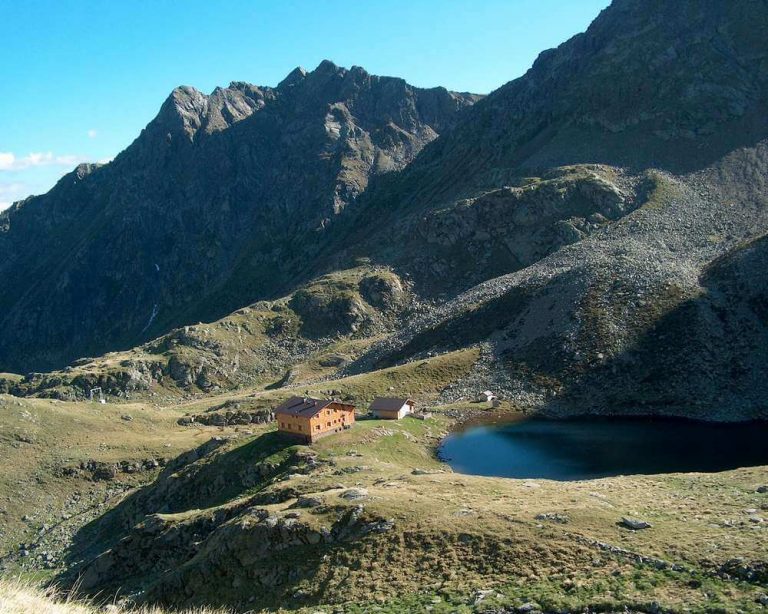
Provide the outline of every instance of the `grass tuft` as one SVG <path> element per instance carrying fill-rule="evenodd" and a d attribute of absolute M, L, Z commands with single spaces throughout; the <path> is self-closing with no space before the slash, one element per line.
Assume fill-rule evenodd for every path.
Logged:
<path fill-rule="evenodd" d="M 95 614 L 107 611 L 111 614 L 170 614 L 170 612 L 156 607 L 133 609 L 127 609 L 111 603 L 105 611 L 104 604 L 89 600 L 75 600 L 67 594 L 58 594 L 54 588 L 44 589 L 17 579 L 0 579 L 0 614 Z M 175 614 L 225 614 L 225 610 L 214 610 L 206 608 L 175 612 Z"/>

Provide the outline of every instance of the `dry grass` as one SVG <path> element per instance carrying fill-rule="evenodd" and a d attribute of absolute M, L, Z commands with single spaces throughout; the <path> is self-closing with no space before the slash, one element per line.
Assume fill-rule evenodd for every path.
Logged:
<path fill-rule="evenodd" d="M 325 395 L 328 390 L 336 389 L 355 398 L 362 410 L 373 396 L 387 394 L 390 388 L 419 395 L 421 402 L 430 400 L 448 383 L 467 373 L 477 359 L 477 350 L 464 350 L 396 367 L 308 386 L 214 396 L 188 403 L 158 407 L 151 403 L 106 403 L 70 402 L 32 398 L 21 399 L 0 394 L 0 464 L 5 468 L 0 475 L 0 556 L 17 552 L 20 543 L 36 542 L 44 535 L 73 531 L 119 502 L 124 495 L 124 488 L 135 487 L 154 478 L 154 473 L 120 474 L 117 480 L 92 482 L 87 476 L 65 476 L 64 471 L 86 461 L 109 463 L 174 457 L 205 442 L 215 435 L 238 435 L 237 431 L 247 430 L 261 433 L 274 427 L 183 427 L 175 421 L 186 413 L 199 413 L 229 400 L 243 401 L 257 407 L 270 407 L 293 394 Z"/>
<path fill-rule="evenodd" d="M 157 608 L 125 609 L 117 605 L 111 604 L 106 606 L 93 602 L 72 600 L 69 596 L 57 594 L 53 589 L 42 589 L 18 580 L 0 580 L 0 614 L 94 614 L 107 612 L 111 614 L 163 614 L 168 611 Z M 187 610 L 182 614 L 224 614 L 223 610 L 204 609 Z"/>
<path fill-rule="evenodd" d="M 324 380 L 312 383 L 299 382 L 279 389 L 262 391 L 249 389 L 241 392 L 229 392 L 179 404 L 173 403 L 163 407 L 163 411 L 193 414 L 204 412 L 227 401 L 247 402 L 255 408 L 273 407 L 293 395 L 328 397 L 331 390 L 336 390 L 343 396 L 349 396 L 361 411 L 366 409 L 366 404 L 377 396 L 385 396 L 394 392 L 411 396 L 421 403 L 431 403 L 445 386 L 467 375 L 479 357 L 479 351 L 476 347 L 439 355 L 428 359 L 414 361 L 401 365 L 340 378 Z"/>
<path fill-rule="evenodd" d="M 449 413 L 437 411 L 431 420 L 361 420 L 350 430 L 313 445 L 323 464 L 307 475 L 290 471 L 269 486 L 272 493 L 285 489 L 291 496 L 259 505 L 279 518 L 293 512 L 294 491 L 324 500 L 335 512 L 346 503 L 337 495 L 338 484 L 365 488 L 369 493 L 363 502 L 368 516 L 394 520 L 394 527 L 384 536 L 374 535 L 323 551 L 323 557 L 306 557 L 308 551 L 286 552 L 284 564 L 305 570 L 299 581 L 274 590 L 261 601 L 242 565 L 222 560 L 217 579 L 197 583 L 194 599 L 180 604 L 209 603 L 214 606 L 247 602 L 250 607 L 283 607 L 284 611 L 329 612 L 343 605 L 345 612 L 471 612 L 477 591 L 496 591 L 482 605 L 514 608 L 533 599 L 554 612 L 630 607 L 645 612 L 654 601 L 672 611 L 752 611 L 763 586 L 719 578 L 715 571 L 727 560 L 741 555 L 748 562 L 764 561 L 768 536 L 765 523 L 751 523 L 746 509 L 768 510 L 768 500 L 755 488 L 768 482 L 768 468 L 758 467 L 714 474 L 631 476 L 581 482 L 488 478 L 454 473 L 435 456 L 435 446 L 455 422 Z M 218 475 L 229 476 L 227 490 L 191 499 L 165 522 L 184 522 L 250 495 L 253 484 L 238 484 L 239 469 L 257 463 L 258 439 L 273 430 L 275 425 L 250 425 L 246 428 L 180 427 L 175 420 L 186 411 L 195 411 L 237 396 L 229 393 L 185 405 L 159 408 L 146 404 L 97 405 L 0 396 L 0 464 L 8 469 L 0 477 L 0 510 L 5 510 L 2 545 L 8 548 L 36 539 L 38 527 L 61 515 L 61 505 L 76 489 L 97 500 L 119 484 L 60 477 L 55 469 L 89 458 L 105 461 L 174 455 L 219 434 L 232 437 L 220 452 L 200 460 L 184 488 L 193 493 Z M 243 398 L 268 404 L 283 395 L 337 389 L 360 400 L 394 389 L 421 392 L 425 404 L 446 384 L 469 370 L 478 356 L 472 349 L 352 377 L 272 391 L 249 391 Z M 62 600 L 24 584 L 0 583 L 0 614 L 15 612 L 91 613 L 99 610 L 92 604 Z M 682 565 L 687 571 L 673 572 L 638 563 L 629 555 L 606 553 L 597 542 Z M 624 530 L 616 522 L 626 514 L 651 521 L 653 529 L 637 533 Z M 217 561 L 216 539 L 210 539 L 211 556 L 201 555 L 187 566 L 202 573 Z M 122 490 L 90 516 L 70 519 L 73 527 L 104 513 L 123 497 Z M 333 516 L 302 512 L 301 524 L 331 526 Z M 567 525 L 539 520 L 538 514 L 567 515 Z M 117 481 L 126 485 L 135 478 L 121 475 Z M 129 485 L 153 478 L 145 473 Z M 24 484 L 23 496 L 10 497 Z"/>
<path fill-rule="evenodd" d="M 339 507 L 338 484 L 365 488 L 368 494 L 362 502 L 369 517 L 391 519 L 395 526 L 384 536 L 372 536 L 325 549 L 317 558 L 308 550 L 285 551 L 279 564 L 299 571 L 299 583 L 253 593 L 251 571 L 219 548 L 216 538 L 185 566 L 195 589 L 192 603 L 247 603 L 255 609 L 282 607 L 281 611 L 402 612 L 406 611 L 471 612 L 477 591 L 496 591 L 483 606 L 516 607 L 535 600 L 549 611 L 618 610 L 649 611 L 655 601 L 668 611 L 712 612 L 753 611 L 762 586 L 718 577 L 716 567 L 737 555 L 749 562 L 763 560 L 768 536 L 762 524 L 751 524 L 745 511 L 767 503 L 755 487 L 766 482 L 767 468 L 757 467 L 713 474 L 626 476 L 579 482 L 490 478 L 453 473 L 434 456 L 434 445 L 454 423 L 452 418 L 439 412 L 431 420 L 360 420 L 353 429 L 312 445 L 322 461 L 332 461 L 307 475 L 289 472 L 270 486 L 271 491 L 301 492 L 333 506 L 334 514 L 303 512 L 299 521 L 316 529 L 330 526 Z M 222 447 L 222 455 L 230 459 L 239 448 L 244 462 L 253 464 L 259 433 Z M 206 499 L 190 501 L 185 513 L 163 516 L 167 522 L 185 521 L 215 512 Z M 279 518 L 294 511 L 295 496 L 258 506 Z M 631 532 L 617 525 L 622 516 L 640 517 L 654 524 L 649 531 Z M 683 566 L 681 571 L 663 570 L 634 560 L 632 552 Z M 185 488 L 193 492 L 209 474 L 194 470 Z M 540 520 L 538 514 L 565 514 L 567 525 Z M 236 477 L 240 469 L 220 463 L 217 473 Z M 619 547 L 625 554 L 606 553 L 597 543 Z M 234 545 L 249 535 L 235 532 L 228 537 Z M 220 462 L 215 458 L 199 462 Z"/>
<path fill-rule="evenodd" d="M 92 482 L 85 477 L 67 477 L 63 471 L 90 460 L 107 463 L 155 458 L 172 458 L 210 439 L 212 432 L 180 428 L 175 421 L 182 413 L 172 409 L 160 410 L 146 404 L 123 404 L 71 403 L 45 399 L 19 399 L 5 395 L 0 395 L 0 481 L 0 519 L 3 531 L 0 535 L 0 556 L 16 549 L 19 543 L 40 539 L 40 528 L 47 524 L 55 531 L 86 522 L 87 516 L 72 515 L 101 504 L 118 485 L 110 481 Z M 134 485 L 152 478 L 152 474 L 120 475 L 127 485 Z M 76 507 L 71 502 L 72 496 L 79 491 L 79 503 Z M 73 516 L 64 520 L 65 513 Z"/>

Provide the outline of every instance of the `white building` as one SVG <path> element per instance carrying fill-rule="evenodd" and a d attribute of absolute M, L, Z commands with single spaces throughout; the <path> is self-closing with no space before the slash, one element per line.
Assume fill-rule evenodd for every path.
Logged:
<path fill-rule="evenodd" d="M 411 399 L 405 398 L 398 398 L 378 397 L 371 403 L 370 409 L 374 416 L 381 419 L 386 419 L 399 420 L 408 414 L 413 412 L 415 404 Z"/>

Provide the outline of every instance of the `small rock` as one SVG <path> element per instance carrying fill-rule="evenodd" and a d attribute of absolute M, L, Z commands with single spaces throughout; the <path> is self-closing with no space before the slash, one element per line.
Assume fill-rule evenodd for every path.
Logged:
<path fill-rule="evenodd" d="M 768 493 L 768 485 L 760 485 L 756 490 L 757 493 L 763 494 Z"/>
<path fill-rule="evenodd" d="M 474 600 L 473 605 L 476 606 L 483 602 L 486 598 L 494 594 L 494 590 L 478 590 L 475 595 L 475 599 Z"/>
<path fill-rule="evenodd" d="M 319 507 L 323 502 L 321 499 L 313 497 L 307 496 L 300 496 L 297 500 L 292 507 L 299 508 L 310 508 Z"/>
<path fill-rule="evenodd" d="M 540 606 L 533 602 L 529 602 L 522 605 L 517 608 L 517 612 L 522 613 L 520 614 L 535 612 L 540 610 Z"/>
<path fill-rule="evenodd" d="M 542 513 L 535 516 L 536 520 L 552 522 L 560 524 L 566 524 L 571 520 L 567 515 L 558 513 Z"/>
<path fill-rule="evenodd" d="M 370 533 L 368 532 L 379 533 L 385 533 L 393 529 L 395 525 L 394 521 L 390 519 L 391 520 L 381 520 L 376 522 L 370 523 L 364 528 L 364 533 Z"/>
<path fill-rule="evenodd" d="M 637 519 L 626 517 L 622 517 L 620 524 L 625 527 L 631 530 L 641 530 L 653 527 L 651 524 L 645 521 Z"/>
<path fill-rule="evenodd" d="M 363 488 L 351 488 L 346 490 L 338 496 L 344 499 L 351 500 L 355 500 L 367 497 L 368 493 L 367 489 Z"/>
<path fill-rule="evenodd" d="M 122 416 L 121 414 L 121 420 L 125 421 L 130 422 L 133 420 L 132 416 L 127 414 L 123 414 Z"/>

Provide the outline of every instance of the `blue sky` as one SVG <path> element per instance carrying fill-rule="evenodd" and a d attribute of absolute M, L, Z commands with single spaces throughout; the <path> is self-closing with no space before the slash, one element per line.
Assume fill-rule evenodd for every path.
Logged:
<path fill-rule="evenodd" d="M 25 196 L 44 192 L 80 161 L 106 161 L 128 146 L 155 114 L 171 90 L 181 84 L 192 85 L 205 92 L 235 80 L 275 86 L 296 65 L 311 69 L 327 58 L 342 66 L 360 65 L 373 74 L 400 76 L 416 86 L 444 86 L 455 90 L 485 93 L 524 73 L 539 53 L 584 30 L 610 0 L 275 0 L 271 2 L 252 0 L 0 0 L 0 40 L 4 49 L 0 72 L 0 209 Z"/>

